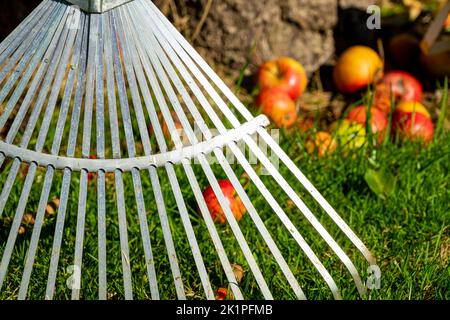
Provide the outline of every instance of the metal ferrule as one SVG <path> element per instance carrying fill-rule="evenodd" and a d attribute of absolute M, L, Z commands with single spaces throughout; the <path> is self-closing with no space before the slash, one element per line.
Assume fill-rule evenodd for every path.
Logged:
<path fill-rule="evenodd" d="M 110 10 L 129 2 L 134 1 L 135 0 L 67 0 L 67 3 L 68 2 L 79 7 L 84 11 L 90 13 L 102 13 Z"/>

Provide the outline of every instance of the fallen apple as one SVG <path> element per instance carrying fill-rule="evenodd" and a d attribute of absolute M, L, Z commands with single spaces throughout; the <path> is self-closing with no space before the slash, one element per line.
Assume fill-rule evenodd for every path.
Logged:
<path fill-rule="evenodd" d="M 431 118 L 430 114 L 426 107 L 422 104 L 420 102 L 412 101 L 401 101 L 396 107 L 394 113 L 394 117 L 397 117 L 402 114 L 409 113 L 419 113 L 428 118 Z"/>
<path fill-rule="evenodd" d="M 287 93 L 293 100 L 297 100 L 302 94 L 305 91 L 308 81 L 306 73 L 302 65 L 297 61 L 291 58 L 283 57 L 276 60 L 269 61 L 261 65 L 257 73 L 256 80 L 257 84 L 261 90 L 276 88 Z"/>
<path fill-rule="evenodd" d="M 403 141 L 420 141 L 428 143 L 433 139 L 434 133 L 434 126 L 432 120 L 428 117 L 420 113 L 403 113 L 397 115 L 393 120 L 393 133 L 397 136 Z"/>
<path fill-rule="evenodd" d="M 226 199 L 229 204 L 234 217 L 235 217 L 238 222 L 242 219 L 243 215 L 246 213 L 246 209 L 242 201 L 237 194 L 232 184 L 229 180 L 220 180 L 218 183 Z M 227 220 L 223 210 L 211 186 L 210 186 L 204 190 L 203 195 L 205 199 L 207 206 L 212 218 L 216 223 L 223 224 L 227 222 Z"/>
<path fill-rule="evenodd" d="M 331 154 L 336 150 L 337 146 L 335 139 L 327 132 L 319 131 L 313 137 L 309 137 L 305 143 L 305 147 L 307 151 L 310 155 L 317 154 L 319 158 L 327 155 Z"/>
<path fill-rule="evenodd" d="M 375 107 L 371 107 L 370 118 L 371 129 L 373 134 L 376 138 L 379 143 L 383 141 L 386 131 L 389 122 L 386 116 L 382 111 Z M 358 106 L 350 111 L 346 119 L 353 123 L 357 123 L 361 125 L 366 126 L 367 119 L 368 107 L 366 106 Z"/>
<path fill-rule="evenodd" d="M 365 88 L 368 85 L 381 77 L 383 72 L 383 62 L 377 53 L 371 48 L 363 46 L 353 46 L 346 50 L 338 59 L 334 68 L 333 75 L 334 81 L 338 91 L 345 94 L 349 93 L 353 93 Z"/>
<path fill-rule="evenodd" d="M 261 109 L 263 113 L 269 117 L 273 121 L 277 127 L 283 128 L 287 128 L 291 126 L 296 122 L 297 118 L 297 114 L 296 107 L 294 102 L 288 94 L 281 90 L 276 88 L 264 90 L 260 93 L 256 101 L 257 107 Z"/>
<path fill-rule="evenodd" d="M 395 105 L 391 102 L 391 91 L 389 87 L 384 83 L 378 83 L 375 88 L 374 97 L 374 99 L 373 106 L 380 110 L 386 115 L 390 114 L 391 110 L 391 109 L 395 109 Z"/>
<path fill-rule="evenodd" d="M 217 300 L 221 300 L 219 301 L 226 300 L 234 300 L 234 298 L 231 292 L 229 293 L 227 289 L 225 288 L 220 288 L 217 290 L 217 294 L 215 298 Z"/>
<path fill-rule="evenodd" d="M 385 74 L 381 81 L 391 90 L 393 95 L 396 100 L 415 101 L 421 101 L 423 92 L 422 84 L 412 75 L 404 71 L 390 71 Z"/>
<path fill-rule="evenodd" d="M 364 126 L 358 123 L 353 123 L 346 119 L 344 119 L 340 124 L 336 124 L 335 136 L 341 148 L 346 151 L 360 149 L 365 145 L 366 141 L 366 131 Z"/>

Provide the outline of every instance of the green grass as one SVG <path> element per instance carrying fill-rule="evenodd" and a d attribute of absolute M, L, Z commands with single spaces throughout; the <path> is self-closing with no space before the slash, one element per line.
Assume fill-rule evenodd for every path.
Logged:
<path fill-rule="evenodd" d="M 351 154 L 340 150 L 328 158 L 318 158 L 307 154 L 303 147 L 306 136 L 292 130 L 280 132 L 280 145 L 373 253 L 381 271 L 381 289 L 369 291 L 362 299 L 450 299 L 450 132 L 441 129 L 445 110 L 442 106 L 438 133 L 429 146 L 414 143 L 400 144 L 387 140 L 379 149 L 358 150 Z M 235 164 L 231 166 L 238 177 L 302 288 L 308 299 L 331 299 L 332 295 L 326 284 L 254 185 L 247 180 L 242 167 Z M 344 266 L 273 179 L 263 175 L 261 164 L 254 164 L 254 168 L 272 194 L 333 277 L 345 299 L 360 299 L 352 278 Z M 161 167 L 158 172 L 185 290 L 189 299 L 205 299 L 204 293 L 173 193 L 165 170 Z M 151 299 L 131 173 L 124 173 L 124 180 L 128 235 L 134 299 Z M 144 171 L 141 175 L 149 229 L 161 299 L 176 299 L 176 294 L 159 217 L 148 172 Z M 211 283 L 214 290 L 229 285 L 185 173 L 182 168 L 177 166 L 176 173 Z M 97 189 L 95 180 L 89 183 L 83 253 L 81 299 L 98 299 Z M 109 299 L 124 299 L 119 231 L 114 176 L 107 180 L 106 208 L 107 216 L 107 289 Z M 248 214 L 238 223 L 275 299 L 294 299 L 295 295 Z M 66 284 L 71 275 L 68 269 L 73 263 L 76 232 L 80 173 L 73 172 L 55 291 L 55 299 L 70 299 L 71 291 Z M 282 165 L 278 169 L 355 264 L 364 283 L 368 276 L 368 265 L 364 258 L 287 169 Z M 44 221 L 27 297 L 33 299 L 44 299 L 55 227 L 56 217 L 48 217 Z M 0 299 L 17 299 L 32 229 L 29 225 L 26 233 L 17 238 L 6 277 L 0 292 Z M 242 265 L 246 273 L 240 286 L 245 299 L 261 299 L 262 295 L 243 254 L 229 226 L 218 225 L 217 229 L 230 262 Z M 26 166 L 22 165 L 0 220 L 0 256 L 4 251 L 12 221 L 23 187 Z M 39 168 L 24 212 L 36 213 L 38 207 L 45 171 Z M 378 181 L 383 186 L 393 186 L 390 192 L 379 196 L 370 189 L 364 178 L 368 170 L 385 172 Z M 56 171 L 49 199 L 60 196 L 62 173 Z M 192 164 L 201 188 L 206 188 L 209 184 L 199 164 Z M 57 118 L 56 110 L 44 150 L 49 151 Z M 4 185 L 11 163 L 7 161 L 0 173 L 0 187 Z M 213 170 L 218 179 L 227 177 L 220 166 L 215 164 Z M 67 123 L 62 140 L 61 154 L 65 153 L 68 135 Z M 29 144 L 30 149 L 36 144 L 36 133 Z M 112 155 L 109 142 L 106 151 L 107 158 Z M 77 143 L 82 140 L 82 131 L 80 127 Z M 133 131 L 138 132 L 137 123 L 133 120 Z M 142 155 L 142 146 L 137 145 L 138 155 Z M 447 106 L 447 96 L 440 103 Z M 91 129 L 95 138 L 95 123 Z M 106 124 L 106 138 L 110 135 Z M 95 154 L 95 141 L 91 151 Z M 82 156 L 77 149 L 76 157 Z M 136 117 L 132 110 L 132 120 Z"/>
<path fill-rule="evenodd" d="M 339 153 L 323 160 L 308 156 L 302 147 L 302 137 L 291 133 L 281 132 L 281 145 L 375 255 L 381 270 L 381 288 L 370 292 L 364 299 L 450 299 L 450 226 L 450 134 L 446 132 L 427 147 L 416 144 L 397 145 L 390 143 L 376 151 L 377 164 L 392 171 L 391 179 L 395 179 L 395 189 L 390 197 L 383 199 L 374 194 L 365 183 L 364 176 L 371 163 L 363 151 L 346 157 Z M 332 297 L 325 284 L 253 184 L 249 184 L 246 190 L 309 299 L 328 299 Z M 291 205 L 286 196 L 269 177 L 261 176 L 267 186 L 335 279 L 345 299 L 359 299 L 354 283 L 343 265 L 303 217 L 300 211 Z M 160 177 L 185 288 L 189 298 L 205 298 L 186 237 L 177 207 L 164 170 L 159 170 Z M 150 294 L 131 178 L 129 174 L 124 174 L 131 265 L 133 278 L 133 291 L 135 299 L 150 299 Z M 165 245 L 147 172 L 141 172 L 150 234 L 162 299 L 172 299 L 176 297 Z M 91 181 L 89 188 L 82 275 L 82 299 L 94 299 L 98 297 L 96 183 Z M 121 264 L 119 234 L 114 183 L 112 180 L 107 186 L 107 236 L 108 292 L 111 299 L 122 299 L 124 295 Z M 276 299 L 294 299 L 293 293 L 250 218 L 247 214 L 239 224 Z M 183 170 L 177 167 L 177 174 L 208 272 L 214 289 L 228 285 L 206 228 L 198 213 L 197 205 Z M 74 173 L 61 253 L 55 298 L 69 300 L 71 292 L 65 284 L 69 275 L 67 269 L 73 262 L 79 182 L 79 173 Z M 56 218 L 46 219 L 42 232 L 29 290 L 29 299 L 42 299 L 44 295 Z M 365 282 L 368 266 L 362 256 L 312 200 L 282 165 L 280 170 L 355 263 Z M 16 298 L 22 275 L 24 260 L 31 236 L 31 227 L 24 236 L 19 236 L 0 295 L 2 299 Z M 254 299 L 263 298 L 229 226 L 217 226 L 231 263 L 239 263 L 247 271 L 241 286 L 244 297 Z M 0 231 L 0 253 L 3 251 L 24 180 L 18 177 L 2 217 Z M 25 212 L 36 212 L 45 172 L 39 170 Z M 51 197 L 60 193 L 62 176 L 59 172 L 55 177 Z M 202 188 L 209 185 L 199 165 L 193 165 Z M 216 164 L 214 170 L 219 178 L 226 176 Z M 240 166 L 234 165 L 233 169 L 239 177 L 244 172 Z M 0 176 L 2 184 L 8 172 L 7 167 Z"/>

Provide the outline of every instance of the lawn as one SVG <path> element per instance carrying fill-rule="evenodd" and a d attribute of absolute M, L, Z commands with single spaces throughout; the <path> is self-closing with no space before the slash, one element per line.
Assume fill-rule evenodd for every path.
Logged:
<path fill-rule="evenodd" d="M 280 132 L 281 146 L 373 253 L 381 270 L 381 287 L 370 291 L 363 299 L 450 299 L 450 133 L 446 131 L 426 147 L 417 143 L 388 143 L 377 149 L 362 149 L 350 154 L 339 151 L 329 157 L 319 158 L 307 154 L 303 147 L 305 136 L 292 130 Z M 242 167 L 233 164 L 232 169 L 241 180 L 249 196 L 304 291 L 308 299 L 332 299 L 331 294 L 325 283 L 254 185 L 247 180 Z M 360 299 L 350 274 L 274 181 L 267 176 L 261 175 L 263 181 L 331 274 L 340 288 L 344 299 Z M 201 299 L 205 297 L 198 274 L 166 172 L 162 167 L 158 172 L 168 213 L 183 282 L 188 299 Z M 133 298 L 138 299 L 151 299 L 131 173 L 124 173 L 124 180 L 133 289 Z M 175 299 L 176 294 L 164 240 L 148 172 L 141 172 L 147 215 L 160 295 L 162 299 Z M 82 269 L 81 299 L 98 299 L 98 255 L 96 178 L 89 183 Z M 123 299 L 124 295 L 118 221 L 114 180 L 110 177 L 107 181 L 106 207 L 107 219 L 107 286 L 109 299 Z M 204 223 L 185 173 L 181 167 L 176 167 L 177 175 L 207 270 L 214 290 L 228 285 L 218 257 Z M 295 299 L 294 294 L 251 219 L 246 214 L 239 225 L 273 294 L 276 299 Z M 73 263 L 80 173 L 73 173 L 54 299 L 71 299 L 71 290 L 65 285 L 70 275 L 68 268 Z M 28 294 L 29 299 L 44 299 L 56 219 L 56 215 L 46 218 L 40 239 Z M 365 282 L 368 264 L 363 257 L 311 198 L 284 166 L 279 170 L 354 262 Z M 261 299 L 262 295 L 229 226 L 216 226 L 231 263 L 241 264 L 246 272 L 240 286 L 245 299 Z M 0 294 L 1 299 L 17 299 L 24 262 L 33 227 L 28 227 L 26 233 L 18 237 L 5 281 Z M 0 222 L 0 254 L 3 252 L 23 185 L 25 165 L 22 165 Z M 367 171 L 373 168 L 389 172 L 381 183 L 394 186 L 389 196 L 380 197 L 369 188 L 364 177 Z M 36 212 L 45 174 L 44 169 L 39 168 L 25 212 Z M 62 173 L 56 172 L 49 199 L 59 195 L 61 189 Z M 202 189 L 209 185 L 200 165 L 192 165 Z M 11 163 L 6 163 L 0 176 L 0 186 L 4 183 Z M 226 177 L 219 165 L 212 165 L 217 178 Z M 254 165 L 255 170 L 261 174 L 261 165 Z"/>

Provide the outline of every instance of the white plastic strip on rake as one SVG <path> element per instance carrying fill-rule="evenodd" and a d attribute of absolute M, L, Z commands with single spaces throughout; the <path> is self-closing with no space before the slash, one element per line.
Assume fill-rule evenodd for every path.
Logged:
<path fill-rule="evenodd" d="M 215 155 L 219 165 L 236 190 L 261 238 L 297 298 L 304 299 L 308 296 L 308 288 L 301 288 L 299 282 L 303 272 L 289 265 L 290 257 L 284 256 L 271 232 L 223 152 L 227 146 L 267 204 L 267 212 L 275 213 L 285 229 L 279 232 L 288 232 L 328 286 L 334 298 L 341 299 L 340 290 L 329 272 L 259 176 L 239 145 L 243 144 L 268 171 L 272 180 L 292 201 L 351 274 L 360 294 L 366 290 L 352 261 L 255 142 L 252 135 L 256 134 L 278 157 L 281 161 L 371 264 L 376 262 L 362 242 L 278 145 L 264 128 L 269 123 L 265 116 L 254 117 L 150 0 L 113 0 L 103 3 L 98 0 L 71 1 L 84 9 L 102 13 L 87 13 L 59 1 L 45 0 L 0 45 L 0 128 L 8 132 L 0 144 L 0 164 L 9 169 L 0 196 L 0 217 L 5 209 L 22 163 L 29 165 L 0 262 L 0 291 L 4 284 L 15 247 L 18 233 L 40 166 L 45 170 L 35 221 L 25 259 L 23 272 L 17 297 L 24 300 L 28 296 L 48 201 L 52 196 L 55 173 L 63 172 L 44 299 L 53 299 L 59 286 L 58 277 L 66 221 L 71 214 L 76 220 L 73 264 L 78 272 L 76 282 L 80 285 L 71 287 L 71 299 L 81 299 L 87 283 L 81 283 L 88 220 L 95 216 L 97 221 L 98 299 L 108 299 L 108 219 L 115 219 L 118 223 L 121 270 L 124 299 L 133 299 L 135 292 L 131 261 L 134 257 L 130 240 L 130 216 L 135 215 L 141 238 L 150 298 L 159 299 L 163 292 L 155 263 L 155 248 L 151 240 L 147 211 L 150 204 L 157 211 L 176 296 L 179 300 L 188 298 L 171 223 L 174 214 L 179 216 L 193 261 L 206 299 L 214 300 L 214 288 L 205 262 L 209 257 L 202 251 L 185 197 L 186 188 L 180 183 L 176 167 L 181 166 L 233 295 L 238 300 L 246 298 L 246 293 L 236 280 L 227 250 L 222 242 L 220 228 L 214 223 L 202 193 L 202 186 L 192 163 L 195 159 L 218 200 L 252 277 L 265 299 L 274 299 L 272 277 L 255 257 L 258 252 L 248 243 L 243 229 L 234 216 L 229 203 L 219 185 L 219 176 L 208 161 L 207 154 Z M 114 173 L 115 212 L 107 212 L 107 176 Z M 96 172 L 96 213 L 87 204 L 90 189 L 89 176 Z M 131 176 L 136 208 L 127 205 L 125 177 L 128 172 Z M 147 172 L 152 189 L 152 203 L 146 203 L 149 199 L 140 173 Z M 166 207 L 167 188 L 175 201 L 177 212 L 170 212 Z M 189 143 L 183 139 L 175 124 L 175 115 L 179 120 Z M 190 119 L 194 121 L 205 139 L 200 141 L 194 132 Z M 163 131 L 164 126 L 170 134 L 174 148 L 170 150 Z M 77 193 L 75 212 L 70 212 L 69 201 Z M 70 190 L 73 180 L 79 180 L 78 190 Z M 168 186 L 161 185 L 163 171 L 168 179 Z M 247 121 L 241 124 L 234 109 Z M 138 143 L 142 146 L 144 155 L 138 155 Z M 5 159 L 12 159 L 12 165 L 5 166 Z M 220 135 L 213 135 L 212 129 L 217 129 Z M 226 128 L 225 119 L 233 128 Z"/>

